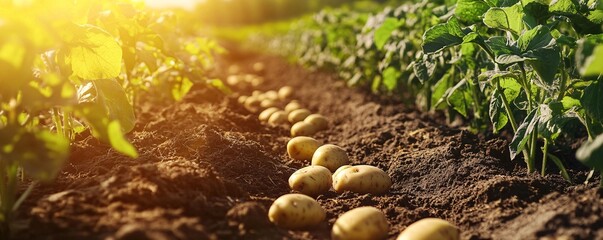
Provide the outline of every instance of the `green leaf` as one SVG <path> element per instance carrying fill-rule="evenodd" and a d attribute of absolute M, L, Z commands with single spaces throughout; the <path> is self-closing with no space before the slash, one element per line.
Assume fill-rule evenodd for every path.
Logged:
<path fill-rule="evenodd" d="M 575 107 L 581 107 L 581 105 L 580 100 L 573 98 L 569 96 L 564 96 L 561 102 L 563 106 L 564 110 L 569 110 Z"/>
<path fill-rule="evenodd" d="M 382 50 L 384 45 L 389 39 L 393 31 L 401 26 L 403 24 L 396 18 L 387 17 L 384 21 L 380 27 L 375 30 L 374 35 L 374 41 L 377 48 L 377 49 Z"/>
<path fill-rule="evenodd" d="M 519 49 L 511 45 L 508 41 L 506 37 L 500 36 L 494 36 L 485 41 L 486 45 L 490 48 L 496 57 L 498 57 L 502 55 L 518 55 L 520 54 Z"/>
<path fill-rule="evenodd" d="M 513 101 L 518 97 L 521 92 L 521 86 L 517 80 L 517 79 L 516 75 L 515 77 L 504 77 L 499 79 L 499 84 L 501 88 L 502 88 L 506 98 L 509 102 Z"/>
<path fill-rule="evenodd" d="M 576 152 L 576 158 L 580 161 L 585 165 L 599 171 L 603 171 L 603 134 L 599 135 L 592 141 L 584 143 Z"/>
<path fill-rule="evenodd" d="M 517 4 L 511 7 L 495 8 L 491 8 L 485 13 L 483 21 L 486 25 L 492 28 L 496 28 L 508 31 L 510 31 L 515 35 L 519 35 L 524 28 L 523 20 L 524 16 L 523 10 L 521 4 Z"/>
<path fill-rule="evenodd" d="M 90 82 L 80 87 L 78 91 L 79 104 L 75 108 L 77 115 L 83 119 L 91 129 L 93 135 L 103 141 L 112 144 L 117 142 L 121 145 L 112 145 L 113 148 L 129 156 L 134 157 L 129 150 L 130 146 L 122 145 L 123 141 L 116 141 L 115 135 L 117 131 L 113 129 L 116 121 L 120 129 L 120 133 L 126 133 L 134 129 L 135 119 L 133 107 L 130 104 L 124 90 L 116 80 L 111 79 L 109 80 L 101 80 Z"/>
<path fill-rule="evenodd" d="M 603 10 L 593 10 L 595 11 L 590 11 L 588 16 L 588 20 L 596 24 L 600 24 L 599 25 L 603 24 Z"/>
<path fill-rule="evenodd" d="M 491 122 L 496 133 L 497 132 L 507 125 L 509 119 L 507 115 L 503 100 L 500 94 L 500 90 L 498 88 L 493 91 L 489 107 L 489 114 Z"/>
<path fill-rule="evenodd" d="M 523 62 L 530 59 L 525 57 L 513 54 L 502 54 L 496 57 L 496 62 L 500 64 L 512 64 L 516 63 Z"/>
<path fill-rule="evenodd" d="M 555 40 L 551 34 L 550 30 L 544 26 L 540 25 L 532 29 L 527 31 L 522 34 L 517 41 L 517 45 L 520 51 L 524 53 L 531 50 L 535 50 L 541 48 L 549 47 L 555 45 Z"/>
<path fill-rule="evenodd" d="M 580 100 L 581 104 L 584 108 L 587 114 L 593 118 L 593 119 L 597 119 L 601 121 L 603 118 L 603 84 L 599 81 L 595 81 L 589 86 L 585 89 L 581 99 Z"/>
<path fill-rule="evenodd" d="M 445 101 L 445 98 L 447 90 L 452 87 L 454 83 L 452 78 L 450 74 L 446 73 L 433 87 L 432 94 L 431 93 L 432 101 L 431 99 L 432 106 L 430 107 L 434 108 L 438 107 L 441 103 Z"/>
<path fill-rule="evenodd" d="M 22 167 L 27 175 L 39 181 L 49 181 L 54 179 L 67 159 L 69 154 L 69 140 L 62 136 L 57 134 L 42 130 L 32 132 L 28 132 L 24 129 L 18 126 L 11 126 L 0 129 L 0 136 L 10 136 L 10 138 L 3 138 L 0 142 L 0 157 L 4 160 L 16 161 L 19 166 Z"/>
<path fill-rule="evenodd" d="M 467 81 L 464 79 L 452 88 L 451 87 L 447 100 L 448 104 L 453 107 L 456 111 L 465 117 L 467 117 L 473 101 L 471 97 L 471 93 L 468 89 L 467 85 Z"/>
<path fill-rule="evenodd" d="M 445 48 L 463 43 L 463 38 L 466 34 L 461 28 L 460 24 L 456 18 L 451 18 L 447 23 L 439 24 L 432 27 L 427 30 L 423 36 L 423 41 L 422 48 L 425 53 L 433 53 L 441 50 Z"/>
<path fill-rule="evenodd" d="M 398 80 L 401 74 L 395 67 L 389 67 L 383 71 L 383 84 L 386 88 L 388 91 L 392 91 L 396 88 L 398 84 Z"/>
<path fill-rule="evenodd" d="M 137 158 L 138 156 L 137 150 L 135 148 L 125 137 L 119 122 L 120 121 L 114 120 L 108 124 L 107 129 L 109 140 L 109 142 L 114 149 L 119 152 L 123 154 L 132 158 Z"/>
<path fill-rule="evenodd" d="M 180 76 L 176 77 L 178 81 L 172 87 L 172 97 L 177 101 L 181 101 L 188 92 L 189 92 L 193 85 L 193 82 L 187 77 Z M 214 83 L 217 84 L 219 83 Z"/>
<path fill-rule="evenodd" d="M 592 54 L 586 59 L 583 70 L 581 69 L 583 77 L 584 76 L 595 76 L 602 75 L 603 73 L 603 44 L 595 47 Z"/>
<path fill-rule="evenodd" d="M 455 16 L 465 23 L 470 24 L 476 23 L 481 21 L 482 16 L 490 7 L 485 1 L 481 0 L 458 0 L 455 11 Z"/>
<path fill-rule="evenodd" d="M 562 131 L 563 126 L 568 122 L 575 117 L 570 114 L 565 114 L 563 111 L 563 104 L 557 101 L 553 101 L 546 104 L 541 104 L 539 108 L 540 113 L 539 120 L 538 129 L 538 133 L 545 138 L 553 141 L 559 136 Z"/>
<path fill-rule="evenodd" d="M 422 84 L 430 80 L 433 75 L 436 68 L 436 67 L 435 63 L 425 56 L 423 57 L 418 59 L 414 61 L 413 68 L 414 73 Z"/>
<path fill-rule="evenodd" d="M 209 85 L 219 90 L 223 93 L 227 95 L 228 95 L 232 93 L 232 90 L 227 86 L 219 79 L 212 79 L 207 81 L 208 85 Z"/>
<path fill-rule="evenodd" d="M 597 34 L 595 35 L 589 35 L 583 38 L 578 41 L 578 46 L 576 50 L 576 59 L 575 59 L 577 67 L 582 76 L 587 77 L 596 77 L 603 73 L 603 53 L 603 34 Z"/>
<path fill-rule="evenodd" d="M 518 153 L 522 151 L 525 147 L 525 145 L 529 139 L 529 135 L 533 132 L 535 124 L 536 124 L 538 119 L 536 116 L 537 110 L 535 109 L 528 114 L 522 123 L 518 128 L 509 146 L 510 152 L 510 156 L 512 160 L 516 157 Z"/>
<path fill-rule="evenodd" d="M 574 0 L 553 0 L 549 6 L 549 10 L 552 12 L 562 14 L 568 15 L 569 14 L 576 14 L 580 13 L 578 12 L 580 7 L 579 2 Z"/>
<path fill-rule="evenodd" d="M 524 55 L 531 58 L 527 62 L 536 72 L 542 81 L 543 82 L 538 81 L 536 82 L 539 86 L 544 88 L 549 89 L 553 88 L 553 85 L 557 71 L 561 62 L 561 55 L 560 51 L 558 47 L 554 47 L 552 48 L 543 48 L 535 50 Z"/>
<path fill-rule="evenodd" d="M 61 55 L 60 59 L 64 59 L 66 65 L 70 66 L 71 70 L 76 77 L 87 80 L 107 79 L 117 77 L 121 71 L 122 50 L 117 41 L 111 35 L 100 28 L 90 25 L 85 25 L 81 26 L 74 26 L 69 35 L 65 36 L 66 46 L 59 51 Z"/>

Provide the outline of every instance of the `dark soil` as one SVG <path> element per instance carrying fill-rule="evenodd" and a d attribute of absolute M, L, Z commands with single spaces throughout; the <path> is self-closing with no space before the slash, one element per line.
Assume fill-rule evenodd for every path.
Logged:
<path fill-rule="evenodd" d="M 73 144 L 71 158 L 56 182 L 38 186 L 22 207 L 14 234 L 16 239 L 329 239 L 331 226 L 339 215 L 353 208 L 367 205 L 381 208 L 389 218 L 391 239 L 410 224 L 424 217 L 438 217 L 448 220 L 461 227 L 463 239 L 603 239 L 603 198 L 597 188 L 598 175 L 589 184 L 570 184 L 564 181 L 552 166 L 547 177 L 527 173 L 521 160 L 511 161 L 508 157 L 507 142 L 504 138 L 477 136 L 466 130 L 446 126 L 444 116 L 436 113 L 424 113 L 391 100 L 384 100 L 359 90 L 348 88 L 329 73 L 313 72 L 289 64 L 281 58 L 236 52 L 219 60 L 221 70 L 215 73 L 225 78 L 227 67 L 232 64 L 240 65 L 244 72 L 253 72 L 251 65 L 259 61 L 266 65 L 266 70 L 260 73 L 266 80 L 259 90 L 277 89 L 285 84 L 296 87 L 296 97 L 311 110 L 327 116 L 331 121 L 331 128 L 315 136 L 320 141 L 339 145 L 347 150 L 354 164 L 370 164 L 382 168 L 392 177 L 394 184 L 388 194 L 380 195 L 329 192 L 316 198 L 327 211 L 328 222 L 310 231 L 287 231 L 276 228 L 267 220 L 267 210 L 274 199 L 290 192 L 287 182 L 289 175 L 307 163 L 295 162 L 287 156 L 285 147 L 289 138 L 287 129 L 266 126 L 231 98 L 214 89 L 198 86 L 181 102 L 174 103 L 149 98 L 139 103 L 137 128 L 128 136 L 141 154 L 137 160 L 125 157 L 85 133 Z M 579 166 L 570 171 L 576 183 L 584 182 L 587 173 Z"/>

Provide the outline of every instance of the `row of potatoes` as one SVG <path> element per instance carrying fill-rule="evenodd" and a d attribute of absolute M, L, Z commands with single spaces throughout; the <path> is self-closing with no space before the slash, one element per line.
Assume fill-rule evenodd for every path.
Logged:
<path fill-rule="evenodd" d="M 317 140 L 310 137 L 319 131 L 327 129 L 329 124 L 327 118 L 319 114 L 313 114 L 298 101 L 292 100 L 294 89 L 288 85 L 276 91 L 272 90 L 264 92 L 254 91 L 251 96 L 240 96 L 237 101 L 252 113 L 259 113 L 258 120 L 273 126 L 291 126 L 291 134 L 292 138 L 287 144 L 287 153 L 293 159 L 301 161 L 310 161 L 311 165 L 300 169 L 293 173 L 288 180 L 290 188 L 298 193 L 293 193 L 284 195 L 275 200 L 271 206 L 268 213 L 270 221 L 279 227 L 292 230 L 301 230 L 313 228 L 325 221 L 327 213 L 313 197 L 326 193 L 332 189 L 339 194 L 348 191 L 359 193 L 382 194 L 388 192 L 392 184 L 391 178 L 382 170 L 376 167 L 368 165 L 350 165 L 349 157 L 344 149 L 332 144 L 321 145 Z M 333 239 L 383 239 L 388 236 L 389 224 L 384 213 L 375 207 L 367 206 L 353 209 L 343 214 L 336 220 L 331 233 Z M 398 236 L 397 240 L 455 240 L 460 239 L 460 233 L 458 228 L 445 220 L 434 218 L 425 218 L 410 225 Z M 243 79 L 252 85 L 261 79 L 252 75 L 240 75 L 231 78 L 230 85 L 241 84 L 236 79 Z"/>

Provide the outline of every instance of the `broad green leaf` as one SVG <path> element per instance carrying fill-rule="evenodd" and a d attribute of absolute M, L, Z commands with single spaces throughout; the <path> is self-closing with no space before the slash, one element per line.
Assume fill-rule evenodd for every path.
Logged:
<path fill-rule="evenodd" d="M 525 147 L 525 145 L 529 139 L 530 134 L 533 132 L 538 119 L 536 116 L 538 110 L 534 109 L 536 110 L 531 111 L 518 128 L 509 146 L 510 153 L 510 157 L 513 161 L 519 152 L 521 152 Z"/>
<path fill-rule="evenodd" d="M 496 57 L 503 55 L 518 55 L 520 54 L 519 49 L 511 45 L 508 41 L 506 37 L 500 36 L 494 36 L 485 41 L 486 45 L 490 48 Z"/>
<path fill-rule="evenodd" d="M 513 101 L 518 97 L 521 92 L 521 86 L 517 80 L 516 81 L 517 77 L 513 77 L 503 77 L 499 78 L 499 84 L 501 88 L 502 88 L 506 98 L 509 102 Z"/>
<path fill-rule="evenodd" d="M 595 11 L 590 11 L 590 12 L 587 18 L 588 18 L 588 20 L 596 24 L 600 24 L 599 25 L 603 24 L 603 10 L 593 10 Z"/>
<path fill-rule="evenodd" d="M 184 97 L 190 90 L 192 88 L 193 84 L 188 77 L 187 77 L 180 76 L 176 77 L 179 81 L 172 86 L 172 97 L 177 101 L 181 101 Z M 217 82 L 214 84 L 218 84 Z"/>
<path fill-rule="evenodd" d="M 459 113 L 465 117 L 467 117 L 473 101 L 471 97 L 471 93 L 468 89 L 467 84 L 467 80 L 463 79 L 456 85 L 450 89 L 450 93 L 447 98 L 447 103 L 451 106 Z"/>
<path fill-rule="evenodd" d="M 603 118 L 603 83 L 600 81 L 595 81 L 589 86 L 585 89 L 582 97 L 580 100 L 581 104 L 585 110 L 587 114 L 593 118 L 593 119 L 597 119 L 602 120 Z"/>
<path fill-rule="evenodd" d="M 466 34 L 461 28 L 460 24 L 456 18 L 451 18 L 447 23 L 439 24 L 432 27 L 427 30 L 423 36 L 423 41 L 422 48 L 425 53 L 433 53 L 441 50 L 448 47 L 460 44 L 463 42 L 463 38 Z"/>
<path fill-rule="evenodd" d="M 435 108 L 437 108 L 441 103 L 445 101 L 445 98 L 447 90 L 452 87 L 454 83 L 452 78 L 450 74 L 446 73 L 433 87 L 432 94 L 431 93 L 432 101 L 431 99 L 432 106 L 430 107 Z"/>
<path fill-rule="evenodd" d="M 592 141 L 584 143 L 576 152 L 576 158 L 580 161 L 585 165 L 589 167 L 593 168 L 599 171 L 603 171 L 603 134 L 599 135 Z"/>
<path fill-rule="evenodd" d="M 532 29 L 522 33 L 517 42 L 517 45 L 520 51 L 524 53 L 527 51 L 534 50 L 555 45 L 555 40 L 552 36 L 550 30 L 546 27 L 540 25 Z"/>
<path fill-rule="evenodd" d="M 559 48 L 555 47 L 551 48 L 543 48 L 532 51 L 524 55 L 532 58 L 526 62 L 536 71 L 536 72 L 540 78 L 543 82 L 537 82 L 539 86 L 544 88 L 549 89 L 553 88 L 553 83 L 558 69 L 561 62 L 561 54 Z"/>
<path fill-rule="evenodd" d="M 67 45 L 60 50 L 61 55 L 60 59 L 64 59 L 64 63 L 70 67 L 74 75 L 82 79 L 89 80 L 108 79 L 117 77 L 121 70 L 122 50 L 117 41 L 111 35 L 100 28 L 90 25 L 85 25 L 81 26 L 74 26 L 69 33 L 64 36 Z"/>
<path fill-rule="evenodd" d="M 223 93 L 227 95 L 231 94 L 232 92 L 232 90 L 227 86 L 219 79 L 212 79 L 207 81 L 208 85 L 209 85 L 219 90 Z M 192 86 L 192 81 L 190 84 L 191 88 Z M 189 78 L 185 79 L 188 80 L 188 79 Z M 190 90 L 190 87 L 189 88 Z"/>
<path fill-rule="evenodd" d="M 109 142 L 114 149 L 119 152 L 127 156 L 134 158 L 138 158 L 138 153 L 134 146 L 124 137 L 124 133 L 122 132 L 122 128 L 118 120 L 114 120 L 109 123 L 107 129 L 109 138 Z"/>
<path fill-rule="evenodd" d="M 382 50 L 384 45 L 389 39 L 393 31 L 400 27 L 403 24 L 396 18 L 392 18 L 390 17 L 385 19 L 381 26 L 375 30 L 374 35 L 374 41 L 377 48 L 377 49 Z"/>
<path fill-rule="evenodd" d="M 459 18 L 463 22 L 470 24 L 476 23 L 481 21 L 482 16 L 490 7 L 485 1 L 481 0 L 458 0 L 455 11 L 455 16 Z"/>
<path fill-rule="evenodd" d="M 531 59 L 521 56 L 513 54 L 502 54 L 498 56 L 496 58 L 496 62 L 500 64 L 512 64 L 526 61 Z"/>
<path fill-rule="evenodd" d="M 539 120 L 538 129 L 538 133 L 545 138 L 554 141 L 560 134 L 565 124 L 575 117 L 568 115 L 563 112 L 563 104 L 557 101 L 553 101 L 546 104 L 541 104 L 539 108 L 540 113 Z"/>
<path fill-rule="evenodd" d="M 552 12 L 566 15 L 571 14 L 578 14 L 578 13 L 580 6 L 578 1 L 572 0 L 554 0 L 550 3 L 549 10 Z"/>
<path fill-rule="evenodd" d="M 397 87 L 399 76 L 400 78 L 401 73 L 394 67 L 389 67 L 383 71 L 383 84 L 386 88 L 389 91 L 393 91 Z"/>
<path fill-rule="evenodd" d="M 581 105 L 580 100 L 573 98 L 569 96 L 564 96 L 561 102 L 563 106 L 564 110 L 569 110 L 575 107 L 581 107 Z"/>
<path fill-rule="evenodd" d="M 523 9 L 520 3 L 510 7 L 496 8 L 491 8 L 485 13 L 483 21 L 486 25 L 492 28 L 496 28 L 504 30 L 511 31 L 515 35 L 519 35 L 524 28 L 523 20 L 524 16 Z"/>
<path fill-rule="evenodd" d="M 603 73 L 603 68 L 601 67 L 603 64 L 603 34 L 598 34 L 594 35 L 589 35 L 583 38 L 578 41 L 578 46 L 576 50 L 575 59 L 577 67 L 582 76 L 587 77 L 596 77 Z"/>
<path fill-rule="evenodd" d="M 435 63 L 428 58 L 426 57 L 422 57 L 424 58 L 418 58 L 418 59 L 414 61 L 413 68 L 414 73 L 422 84 L 430 80 L 433 75 L 435 70 L 436 70 L 436 66 Z"/>
<path fill-rule="evenodd" d="M 486 0 L 489 6 L 494 7 L 504 7 L 511 6 L 519 2 L 519 0 Z"/>
<path fill-rule="evenodd" d="M 49 181 L 54 179 L 67 159 L 69 154 L 69 140 L 62 136 L 43 130 L 32 132 L 28 132 L 24 129 L 18 126 L 11 126 L 0 129 L 0 136 L 12 136 L 9 138 L 3 138 L 0 142 L 0 158 L 16 162 L 25 172 L 29 176 L 40 181 Z"/>
<path fill-rule="evenodd" d="M 507 125 L 509 119 L 507 115 L 503 100 L 500 94 L 500 91 L 497 87 L 493 92 L 491 98 L 489 109 L 489 114 L 492 125 L 493 123 L 494 132 L 497 132 Z"/>

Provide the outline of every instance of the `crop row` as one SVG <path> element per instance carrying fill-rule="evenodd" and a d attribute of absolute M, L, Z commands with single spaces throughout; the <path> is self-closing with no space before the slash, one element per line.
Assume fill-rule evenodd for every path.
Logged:
<path fill-rule="evenodd" d="M 110 145 L 117 151 L 131 157 L 137 157 L 137 151 L 124 136 L 134 128 L 136 118 L 134 106 L 142 92 L 151 92 L 156 100 L 166 99 L 181 100 L 195 83 L 221 86 L 219 81 L 204 78 L 205 73 L 213 64 L 212 53 L 223 51 L 215 42 L 202 38 L 182 38 L 177 19 L 173 14 L 147 11 L 140 2 L 134 3 L 127 0 L 113 1 L 97 1 L 3 1 L 0 13 L 0 97 L 0 238 L 7 236 L 10 222 L 15 211 L 38 181 L 49 181 L 55 177 L 68 157 L 70 144 L 80 132 L 90 131 L 93 136 Z M 30 186 L 19 198 L 16 194 L 19 184 L 28 183 L 30 178 Z"/>
<path fill-rule="evenodd" d="M 452 1 L 418 1 L 393 8 L 387 7 L 376 13 L 345 9 L 326 10 L 300 22 L 287 34 L 269 40 L 269 48 L 294 56 L 301 63 L 309 67 L 333 69 L 351 86 L 368 88 L 375 92 L 412 101 L 423 110 L 440 110 L 445 112 L 451 121 L 459 117 L 467 119 L 472 131 L 509 131 L 514 135 L 509 145 L 510 158 L 523 157 L 529 174 L 538 170 L 544 176 L 551 162 L 567 181 L 572 181 L 564 166 L 565 160 L 553 154 L 560 137 L 572 140 L 588 134 L 588 140 L 576 157 L 594 170 L 603 171 L 603 102 L 599 96 L 603 96 L 603 5 L 598 1 L 556 0 L 514 0 L 510 1 L 470 0 Z"/>

